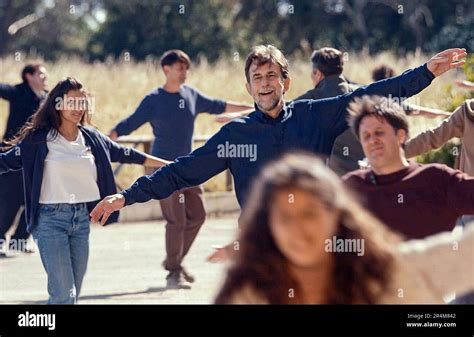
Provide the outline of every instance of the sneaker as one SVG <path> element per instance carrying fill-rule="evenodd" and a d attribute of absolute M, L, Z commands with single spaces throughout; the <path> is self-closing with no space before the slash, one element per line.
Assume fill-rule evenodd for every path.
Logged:
<path fill-rule="evenodd" d="M 190 275 L 184 267 L 183 267 L 181 271 L 182 274 L 184 279 L 188 282 L 190 283 L 194 283 L 195 282 L 195 278 L 191 273 Z"/>
<path fill-rule="evenodd" d="M 166 278 L 167 282 L 167 288 L 172 289 L 190 289 L 191 287 L 188 281 L 186 281 L 184 277 L 182 272 L 179 270 L 175 271 L 171 271 Z"/>

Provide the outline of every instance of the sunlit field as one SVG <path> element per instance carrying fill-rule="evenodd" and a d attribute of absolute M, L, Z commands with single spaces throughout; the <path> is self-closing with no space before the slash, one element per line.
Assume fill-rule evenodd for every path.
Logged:
<path fill-rule="evenodd" d="M 164 76 L 160 68 L 158 60 L 148 60 L 143 62 L 125 61 L 110 61 L 102 63 L 87 64 L 77 59 L 64 59 L 53 63 L 46 63 L 49 76 L 49 90 L 59 79 L 70 76 L 79 78 L 94 98 L 95 108 L 92 121 L 102 132 L 107 133 L 118 121 L 132 113 L 146 94 L 164 82 Z M 191 68 L 187 83 L 197 88 L 205 94 L 227 100 L 252 103 L 251 98 L 245 90 L 244 60 L 223 60 L 212 66 L 204 61 Z M 347 54 L 344 75 L 352 81 L 357 83 L 366 84 L 371 82 L 371 72 L 373 68 L 382 63 L 390 65 L 399 73 L 406 69 L 420 65 L 427 60 L 429 56 L 409 54 L 406 58 L 400 59 L 389 53 L 383 53 L 373 57 L 357 54 Z M 446 84 L 453 82 L 455 78 L 462 78 L 461 72 L 451 72 L 435 80 L 432 85 L 420 94 L 416 103 L 431 107 L 443 108 L 447 103 L 444 88 Z M 310 76 L 311 66 L 309 60 L 290 60 L 290 75 L 292 80 L 290 89 L 286 96 L 287 101 L 293 99 L 312 87 Z M 16 61 L 12 58 L 0 59 L 0 82 L 15 84 L 20 81 L 20 72 L 26 61 Z M 222 126 L 211 115 L 201 114 L 196 121 L 195 135 L 210 136 Z M 143 168 L 136 166 L 129 166 L 119 174 L 118 181 L 123 186 L 127 186 L 143 173 Z M 410 117 L 412 135 L 440 122 L 419 117 Z M 222 174 L 205 184 L 205 189 L 209 191 L 225 190 L 224 176 Z M 7 102 L 0 99 L 0 133 L 4 131 L 7 115 Z M 145 124 L 133 134 L 151 134 L 151 128 Z"/>

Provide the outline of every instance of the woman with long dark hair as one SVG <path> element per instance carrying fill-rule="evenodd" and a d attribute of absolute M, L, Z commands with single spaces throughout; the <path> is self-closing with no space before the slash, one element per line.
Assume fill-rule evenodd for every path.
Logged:
<path fill-rule="evenodd" d="M 470 273 L 453 276 L 452 271 L 472 268 L 474 244 L 473 225 L 462 238 L 456 238 L 447 233 L 421 240 L 404 243 L 358 203 L 344 187 L 340 179 L 315 156 L 290 154 L 267 166 L 257 178 L 241 218 L 241 232 L 233 263 L 215 303 L 326 304 L 423 303 L 443 303 L 443 296 L 453 291 L 462 292 L 474 288 L 474 279 Z M 452 249 L 454 240 L 458 249 Z"/>
<path fill-rule="evenodd" d="M 28 231 L 32 233 L 40 252 L 42 262 L 48 276 L 49 304 L 75 304 L 79 295 L 88 260 L 90 223 L 89 213 L 100 199 L 116 191 L 111 162 L 142 164 L 153 167 L 161 167 L 168 162 L 132 149 L 123 147 L 114 142 L 94 128 L 85 126 L 90 123 L 90 99 L 82 85 L 78 80 L 69 77 L 57 84 L 37 111 L 14 138 L 6 142 L 8 151 L 0 154 L 0 174 L 12 170 L 23 170 L 25 200 Z M 118 213 L 114 213 L 110 222 L 118 221 Z"/>

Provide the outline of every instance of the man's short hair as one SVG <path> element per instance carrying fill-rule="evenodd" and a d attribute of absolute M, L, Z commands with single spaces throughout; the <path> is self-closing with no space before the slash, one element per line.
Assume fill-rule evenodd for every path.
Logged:
<path fill-rule="evenodd" d="M 190 58 L 184 51 L 176 49 L 172 49 L 174 50 L 169 50 L 165 52 L 162 56 L 160 60 L 160 63 L 162 67 L 166 66 L 170 66 L 177 62 L 179 62 L 184 63 L 187 67 L 189 69 L 191 65 L 191 60 Z"/>
<path fill-rule="evenodd" d="M 405 112 L 399 104 L 390 98 L 378 96 L 371 96 L 365 95 L 360 98 L 356 98 L 352 103 L 350 103 L 348 108 L 349 112 L 348 122 L 353 132 L 359 140 L 360 125 L 364 117 L 373 116 L 380 120 L 384 120 L 391 125 L 395 132 L 401 129 L 405 131 L 408 137 L 409 127 Z"/>
<path fill-rule="evenodd" d="M 251 52 L 247 56 L 245 64 L 245 75 L 248 83 L 250 83 L 250 77 L 249 70 L 251 65 L 255 62 L 257 66 L 260 66 L 267 63 L 272 63 L 277 64 L 280 68 L 282 75 L 283 79 L 287 79 L 289 76 L 289 65 L 287 60 L 283 54 L 279 49 L 272 45 L 259 45 L 252 48 Z"/>
<path fill-rule="evenodd" d="M 338 75 L 342 73 L 343 69 L 343 53 L 337 49 L 328 47 L 326 47 L 316 50 L 312 53 L 311 60 L 313 65 L 313 69 L 317 69 L 325 76 L 330 76 L 336 74 Z"/>
<path fill-rule="evenodd" d="M 37 72 L 39 68 L 43 66 L 41 63 L 35 63 L 31 64 L 27 64 L 23 69 L 21 73 L 22 80 L 26 83 L 27 81 L 26 75 L 28 74 L 32 75 Z"/>
<path fill-rule="evenodd" d="M 378 81 L 381 80 L 395 76 L 395 72 L 394 69 L 387 65 L 384 65 L 384 64 L 375 68 L 372 72 L 372 78 L 374 81 Z"/>

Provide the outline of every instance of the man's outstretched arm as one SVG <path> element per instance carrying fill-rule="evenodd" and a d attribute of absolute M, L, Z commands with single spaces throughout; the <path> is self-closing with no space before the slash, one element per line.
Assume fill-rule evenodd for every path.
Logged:
<path fill-rule="evenodd" d="M 456 83 L 456 85 L 461 88 L 470 90 L 474 90 L 474 82 L 466 81 L 467 80 L 461 81 L 463 80 L 458 80 L 454 82 Z"/>
<path fill-rule="evenodd" d="M 9 101 L 13 98 L 15 91 L 15 87 L 7 84 L 0 83 L 0 98 L 3 98 Z"/>
<path fill-rule="evenodd" d="M 91 213 L 91 220 L 95 222 L 99 221 L 103 225 L 112 213 L 128 205 L 138 202 L 145 202 L 151 199 L 162 199 L 167 197 L 174 192 L 184 188 L 198 185 L 206 181 L 212 177 L 223 171 L 228 167 L 227 158 L 218 156 L 218 145 L 224 143 L 228 138 L 228 130 L 224 126 L 219 132 L 206 142 L 206 144 L 192 152 L 189 155 L 177 158 L 175 161 L 161 168 L 150 176 L 142 176 L 129 188 L 117 194 L 106 197 L 100 202 L 96 206 Z"/>
<path fill-rule="evenodd" d="M 465 116 L 465 108 L 467 109 L 468 101 L 455 110 L 450 117 L 442 121 L 438 126 L 424 131 L 407 141 L 405 145 L 405 153 L 407 158 L 411 158 L 442 146 L 451 139 L 455 137 L 462 138 L 464 134 Z"/>
<path fill-rule="evenodd" d="M 151 96 L 146 96 L 141 102 L 133 114 L 122 120 L 109 132 L 109 138 L 115 141 L 118 137 L 129 134 L 144 124 L 150 121 L 153 115 L 154 110 L 153 105 L 153 100 Z"/>
<path fill-rule="evenodd" d="M 423 65 L 415 69 L 409 70 L 398 76 L 376 82 L 366 86 L 361 87 L 350 93 L 332 98 L 328 99 L 312 101 L 312 110 L 317 112 L 317 117 L 323 125 L 331 126 L 330 130 L 334 133 L 334 138 L 347 129 L 347 106 L 352 99 L 366 95 L 375 95 L 391 97 L 399 100 L 398 103 L 420 92 L 430 84 L 434 78 L 439 76 L 451 69 L 457 68 L 465 64 L 463 59 L 467 56 L 466 49 L 456 48 L 446 50 L 435 55 Z"/>

